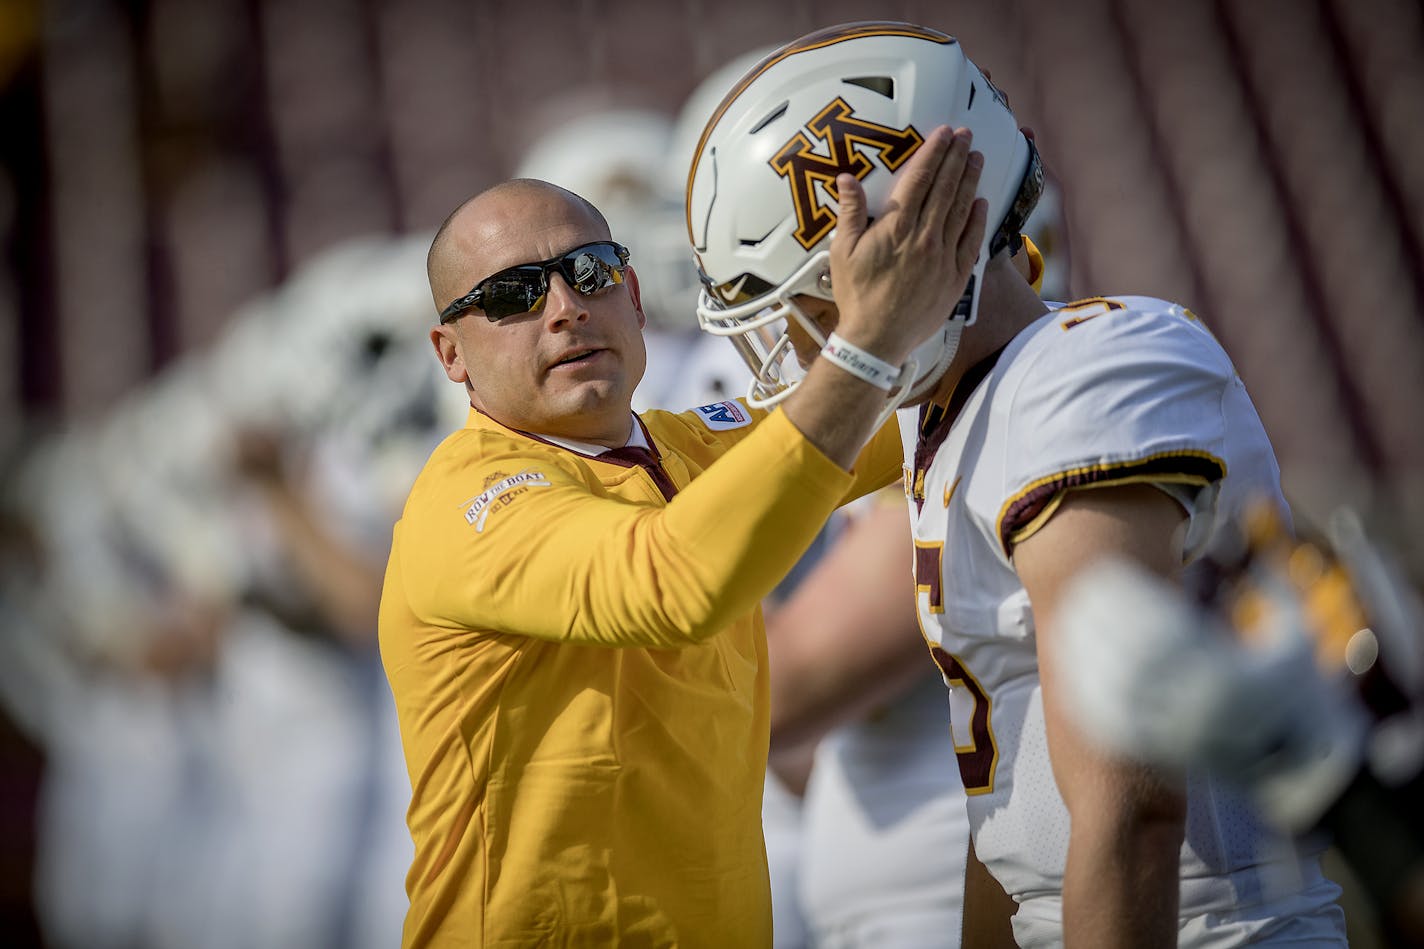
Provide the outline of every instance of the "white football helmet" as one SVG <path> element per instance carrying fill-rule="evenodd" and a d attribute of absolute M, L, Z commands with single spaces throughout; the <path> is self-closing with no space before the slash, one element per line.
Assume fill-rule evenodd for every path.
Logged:
<path fill-rule="evenodd" d="M 935 126 L 969 127 L 985 160 L 977 195 L 989 202 L 985 240 L 964 297 L 936 334 L 913 352 L 890 399 L 892 406 L 923 396 L 936 384 L 954 356 L 961 329 L 974 321 L 987 260 L 1006 247 L 1017 248 L 1021 225 L 1032 210 L 1043 187 L 1043 172 L 1032 142 L 1022 134 L 1004 96 L 964 54 L 955 38 L 926 28 L 898 22 L 862 22 L 815 31 L 774 52 L 746 73 L 714 113 L 693 156 L 687 187 L 687 225 L 703 283 L 698 309 L 700 326 L 709 333 L 730 337 L 756 376 L 747 399 L 756 406 L 774 405 L 792 391 L 802 374 L 783 326 L 794 318 L 822 345 L 826 336 L 793 301 L 798 293 L 833 301 L 828 248 L 836 223 L 835 176 L 846 171 L 863 180 L 872 219 L 886 207 L 897 172 Z"/>

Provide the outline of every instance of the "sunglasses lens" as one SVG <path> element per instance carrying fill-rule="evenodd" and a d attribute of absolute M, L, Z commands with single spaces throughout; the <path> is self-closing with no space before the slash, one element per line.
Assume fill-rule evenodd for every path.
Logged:
<path fill-rule="evenodd" d="M 623 259 L 617 246 L 610 243 L 597 243 L 578 248 L 559 258 L 536 264 L 519 265 L 493 275 L 479 285 L 479 307 L 490 321 L 495 322 L 511 316 L 537 311 L 543 302 L 548 288 L 547 275 L 551 272 L 559 272 L 574 290 L 583 295 L 589 295 L 605 288 L 623 283 Z"/>
<path fill-rule="evenodd" d="M 544 294 L 544 276 L 541 270 L 520 268 L 503 272 L 490 278 L 482 286 L 482 296 L 480 307 L 491 321 L 531 311 Z"/>
<path fill-rule="evenodd" d="M 621 262 L 614 248 L 606 244 L 598 244 L 580 249 L 562 259 L 561 268 L 573 288 L 581 294 L 588 295 L 611 286 L 622 283 Z"/>

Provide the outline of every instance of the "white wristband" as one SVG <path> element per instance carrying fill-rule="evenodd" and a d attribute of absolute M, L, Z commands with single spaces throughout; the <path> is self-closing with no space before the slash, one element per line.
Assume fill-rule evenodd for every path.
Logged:
<path fill-rule="evenodd" d="M 821 351 L 822 355 L 849 373 L 885 391 L 890 391 L 899 377 L 901 369 L 848 342 L 833 332 Z"/>

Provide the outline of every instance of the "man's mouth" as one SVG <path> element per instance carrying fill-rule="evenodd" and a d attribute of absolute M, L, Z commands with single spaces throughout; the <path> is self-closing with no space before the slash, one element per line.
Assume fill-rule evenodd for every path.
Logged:
<path fill-rule="evenodd" d="M 584 361 L 604 351 L 605 350 L 595 348 L 573 350 L 559 359 L 552 364 L 551 368 L 565 365 L 569 365 Z"/>

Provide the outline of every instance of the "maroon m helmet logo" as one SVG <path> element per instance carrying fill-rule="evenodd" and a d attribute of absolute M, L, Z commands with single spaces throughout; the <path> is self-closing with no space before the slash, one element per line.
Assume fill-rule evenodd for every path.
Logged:
<path fill-rule="evenodd" d="M 805 125 L 829 154 L 821 154 L 813 150 L 813 142 L 804 131 L 799 132 L 770 159 L 769 164 L 781 176 L 789 180 L 798 221 L 795 238 L 808 250 L 825 237 L 835 225 L 836 213 L 822 203 L 816 192 L 816 183 L 820 182 L 832 200 L 838 200 L 834 179 L 841 173 L 849 173 L 863 180 L 874 166 L 857 144 L 873 149 L 887 170 L 894 171 L 923 144 L 923 138 L 912 125 L 900 130 L 854 118 L 852 108 L 838 96 Z"/>

